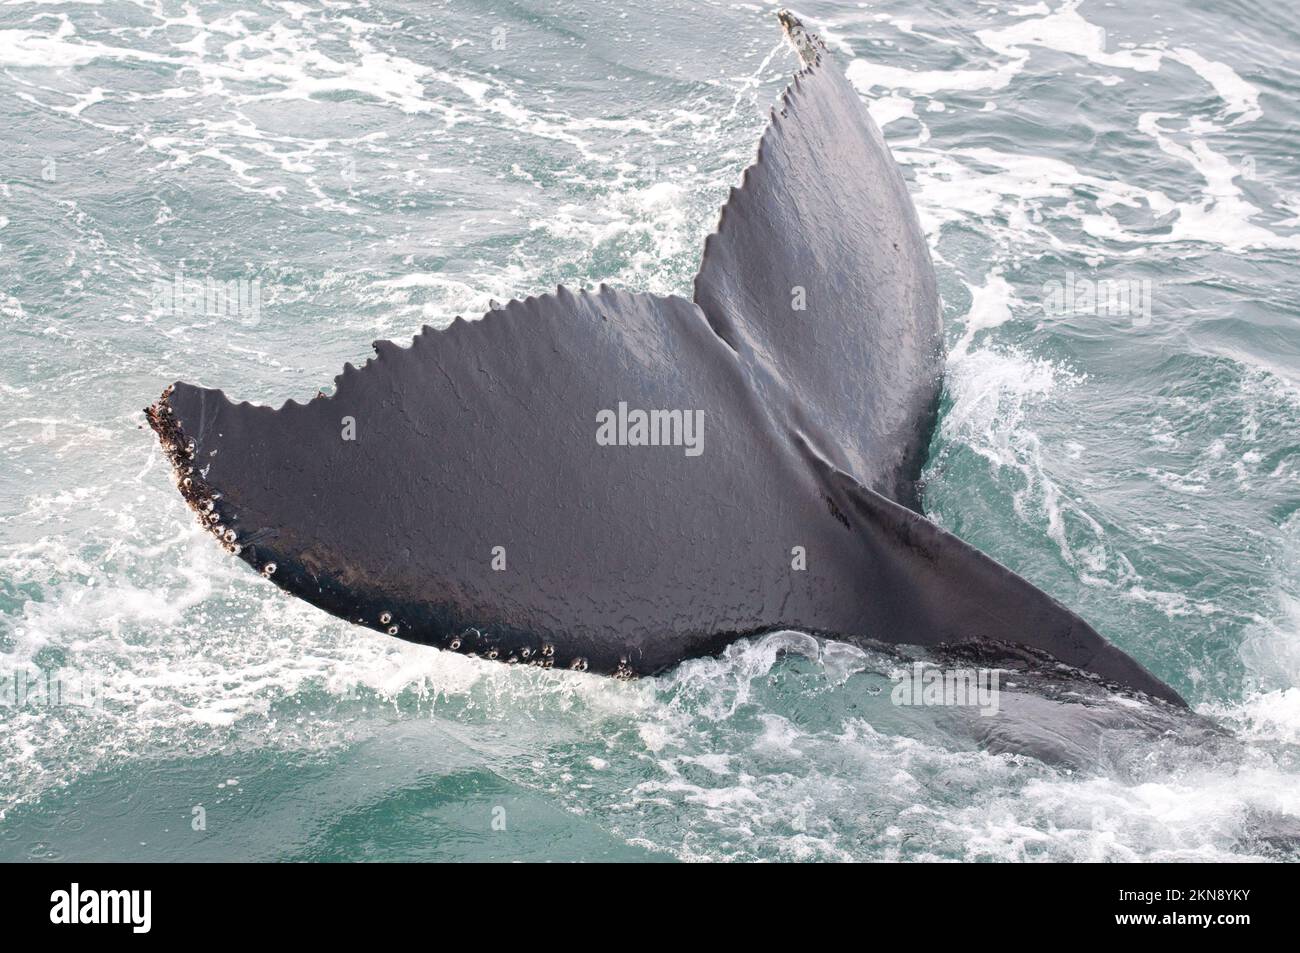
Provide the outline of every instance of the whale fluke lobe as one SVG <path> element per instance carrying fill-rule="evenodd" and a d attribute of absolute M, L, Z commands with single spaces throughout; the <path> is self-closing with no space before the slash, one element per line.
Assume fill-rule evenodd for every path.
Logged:
<path fill-rule="evenodd" d="M 803 434 L 824 455 L 874 490 L 919 509 L 915 486 L 927 451 L 939 398 L 943 360 L 940 304 L 930 255 L 902 176 L 873 120 L 844 75 L 824 56 L 798 74 L 776 107 L 758 148 L 758 155 L 724 205 L 717 231 L 707 239 L 693 293 L 696 302 L 750 370 L 783 428 Z"/>
<path fill-rule="evenodd" d="M 556 292 L 494 306 L 482 319 L 421 331 L 408 347 L 380 341 L 370 362 L 339 374 L 333 394 L 275 409 L 230 401 L 222 392 L 177 381 L 147 412 L 188 502 L 223 545 L 280 587 L 348 621 L 409 640 L 503 661 L 630 677 L 658 672 L 746 636 L 789 627 L 844 640 L 925 645 L 1015 643 L 1157 698 L 1181 703 L 1179 696 L 1051 597 L 921 516 L 915 486 L 934 422 L 942 367 L 940 312 L 933 267 L 904 182 L 876 126 L 819 41 L 783 13 L 782 21 L 807 63 L 778 104 L 757 154 L 706 244 L 692 300 L 615 290 Z"/>

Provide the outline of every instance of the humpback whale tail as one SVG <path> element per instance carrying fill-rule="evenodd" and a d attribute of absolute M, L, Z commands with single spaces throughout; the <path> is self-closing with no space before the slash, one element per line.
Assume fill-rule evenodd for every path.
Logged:
<path fill-rule="evenodd" d="M 230 402 L 222 392 L 177 382 L 147 411 L 187 500 L 222 543 L 278 586 L 341 617 L 395 636 L 503 661 L 590 670 L 622 677 L 654 673 L 747 635 L 791 627 L 844 640 L 932 645 L 1006 642 L 1026 645 L 1071 666 L 1178 704 L 1180 696 L 1050 596 L 919 515 L 915 488 L 934 422 L 942 371 L 940 311 L 933 268 L 905 183 L 876 125 L 819 40 L 783 11 L 782 22 L 805 63 L 774 110 L 753 163 L 730 195 L 705 249 L 691 300 L 614 290 L 556 292 L 509 303 L 470 323 L 458 318 L 442 331 L 425 327 L 407 348 L 381 341 L 364 367 L 345 366 L 332 394 L 274 409 Z"/>

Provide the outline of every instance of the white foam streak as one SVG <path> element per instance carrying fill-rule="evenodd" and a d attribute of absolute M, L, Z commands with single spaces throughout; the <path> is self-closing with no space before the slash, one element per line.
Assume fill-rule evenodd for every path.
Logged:
<path fill-rule="evenodd" d="M 1116 242 L 1141 244 L 1191 241 L 1222 246 L 1234 252 L 1258 248 L 1300 248 L 1300 236 L 1281 235 L 1251 221 L 1261 211 L 1246 201 L 1234 181 L 1242 172 L 1207 144 L 1206 137 L 1221 131 L 1212 121 L 1195 117 L 1184 127 L 1191 144 L 1182 146 L 1161 128 L 1160 121 L 1177 117 L 1149 113 L 1140 118 L 1139 130 L 1154 139 L 1160 150 L 1189 164 L 1207 183 L 1199 201 L 1176 203 L 1161 192 L 1085 176 L 1067 163 L 1033 156 L 1011 156 L 986 150 L 960 150 L 940 156 L 902 150 L 900 159 L 922 167 L 922 215 L 929 235 L 962 212 L 983 222 L 996 210 L 1009 211 L 1016 233 L 1034 230 L 1024 215 L 1026 197 L 1066 199 L 1090 237 Z M 1233 125 L 1260 118 L 1259 92 L 1230 66 L 1183 46 L 1170 50 L 1158 45 L 1109 51 L 1105 29 L 1086 20 L 1079 11 L 1079 0 L 1070 0 L 1053 12 L 975 34 L 1002 61 L 992 66 L 920 72 L 857 58 L 846 72 L 860 92 L 893 91 L 873 104 L 881 125 L 917 113 L 898 90 L 931 97 L 942 91 L 1000 90 L 1027 68 L 1033 47 L 1051 49 L 1108 68 L 1148 73 L 1159 70 L 1166 58 L 1188 67 L 1214 91 Z M 1155 216 L 1176 215 L 1171 231 L 1135 231 L 1124 227 L 1105 209 L 1114 204 L 1133 205 L 1143 201 Z M 994 176 L 964 170 L 950 159 L 954 154 L 998 166 L 1003 172 Z M 1071 190 L 1082 185 L 1100 192 L 1095 211 L 1080 207 Z M 923 145 L 929 137 L 925 131 L 913 146 Z M 1048 237 L 1061 247 L 1069 247 L 1054 236 Z"/>

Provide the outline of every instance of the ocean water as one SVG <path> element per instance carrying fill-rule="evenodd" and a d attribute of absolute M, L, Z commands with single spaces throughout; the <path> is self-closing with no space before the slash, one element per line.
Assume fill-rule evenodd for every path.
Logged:
<path fill-rule="evenodd" d="M 927 514 L 1057 596 L 1187 697 L 1200 718 L 1177 722 L 1127 699 L 1007 693 L 1023 736 L 1044 704 L 1094 727 L 1047 758 L 944 714 L 889 704 L 900 659 L 791 633 L 773 634 L 637 683 L 505 666 L 402 643 L 344 623 L 287 596 L 223 553 L 186 510 L 140 409 L 180 377 L 259 403 L 308 398 L 371 345 L 563 283 L 689 294 L 701 247 L 795 65 L 768 4 L 565 2 L 5 2 L 0 5 L 0 760 L 0 859 L 1212 860 L 1296 858 L 1300 836 L 1300 23 L 1286 0 L 1225 0 L 807 3 L 796 9 L 823 35 L 882 127 L 912 188 L 942 283 L 950 349 L 944 406 L 925 475 Z M 247 282 L 259 305 L 234 316 L 165 308 L 158 290 L 178 277 Z"/>

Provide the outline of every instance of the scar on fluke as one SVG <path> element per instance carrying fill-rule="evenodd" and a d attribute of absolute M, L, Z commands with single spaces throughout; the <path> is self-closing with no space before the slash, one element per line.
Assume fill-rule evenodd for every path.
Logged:
<path fill-rule="evenodd" d="M 274 408 L 231 402 L 222 391 L 176 382 L 147 412 L 190 507 L 227 548 L 283 589 L 339 617 L 404 639 L 493 660 L 630 678 L 663 671 L 690 657 L 715 654 L 739 638 L 790 628 L 853 643 L 935 646 L 1019 645 L 1125 688 L 1182 705 L 1179 695 L 1049 595 L 922 516 L 917 484 L 936 419 L 943 366 L 941 311 L 932 262 L 905 183 L 875 123 L 823 43 L 790 12 L 779 18 L 803 65 L 773 111 L 756 153 L 706 241 L 690 299 L 610 289 L 555 292 L 493 305 L 481 319 L 421 330 L 408 347 L 381 341 L 363 367 L 345 366 L 331 394 Z M 508 550 L 508 571 L 494 571 L 488 554 Z M 791 539 L 798 540 L 807 558 L 791 571 Z M 632 433 L 645 420 L 658 421 L 654 440 Z M 708 429 L 707 438 L 687 442 L 686 422 Z M 344 416 L 357 422 L 351 438 L 339 438 Z M 795 286 L 806 309 L 790 315 Z"/>

